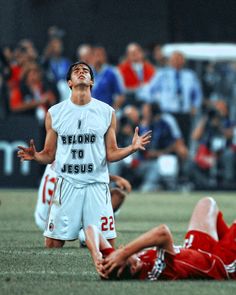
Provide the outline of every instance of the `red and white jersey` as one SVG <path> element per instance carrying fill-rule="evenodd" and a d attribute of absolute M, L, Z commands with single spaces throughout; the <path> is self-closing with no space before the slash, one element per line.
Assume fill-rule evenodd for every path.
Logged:
<path fill-rule="evenodd" d="M 42 230 L 44 230 L 48 215 L 49 206 L 53 195 L 55 186 L 57 179 L 57 175 L 55 171 L 53 169 L 53 164 L 48 164 L 42 177 L 39 188 L 37 202 L 34 215 L 37 226 Z"/>
<path fill-rule="evenodd" d="M 188 231 L 185 237 L 185 241 L 184 248 L 191 249 L 200 250 L 212 253 L 220 258 L 223 262 L 231 278 L 236 279 L 236 223 L 233 223 L 228 229 L 222 238 L 218 242 L 212 237 L 206 233 L 200 231 L 194 230 Z"/>
<path fill-rule="evenodd" d="M 138 253 L 138 257 L 142 262 L 142 266 L 141 270 L 138 275 L 135 279 L 144 280 L 173 280 L 196 279 L 204 279 L 225 280 L 230 278 L 227 270 L 223 262 L 218 256 L 199 250 L 187 249 L 181 248 L 175 255 L 168 253 L 163 250 L 149 249 Z M 108 256 L 108 255 L 114 251 L 114 248 L 109 248 L 102 251 L 104 257 Z"/>
<path fill-rule="evenodd" d="M 160 260 L 158 250 L 148 250 L 143 253 L 139 257 L 143 262 L 143 266 L 140 274 L 139 279 L 159 280 L 172 280 L 195 279 L 211 279 L 220 280 L 229 279 L 227 271 L 221 259 L 216 255 L 199 250 L 185 249 L 183 248 L 179 250 L 179 252 L 174 255 L 163 251 L 161 254 L 163 256 Z"/>

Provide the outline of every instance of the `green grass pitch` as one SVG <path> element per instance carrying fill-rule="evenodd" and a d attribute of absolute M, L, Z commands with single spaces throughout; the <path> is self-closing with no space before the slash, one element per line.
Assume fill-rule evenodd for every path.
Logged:
<path fill-rule="evenodd" d="M 80 247 L 78 241 L 67 243 L 63 249 L 45 249 L 42 235 L 34 223 L 33 215 L 37 192 L 33 190 L 0 190 L 0 295 L 11 294 L 75 294 L 79 295 L 84 294 L 121 294 L 149 295 L 170 294 L 180 295 L 189 294 L 208 294 L 226 295 L 236 294 L 236 282 L 232 281 L 225 282 L 205 281 L 152 282 L 128 281 L 119 282 L 111 281 L 101 281 L 95 271 L 88 250 Z M 159 192 L 155 194 L 149 194 L 133 193 L 128 196 L 121 211 L 116 220 L 116 226 L 118 235 L 117 246 L 125 243 L 147 230 L 161 223 L 167 223 L 172 230 L 176 243 L 181 243 L 194 205 L 200 198 L 207 195 L 215 197 L 229 224 L 236 218 L 236 193 L 194 193 L 188 194 Z"/>

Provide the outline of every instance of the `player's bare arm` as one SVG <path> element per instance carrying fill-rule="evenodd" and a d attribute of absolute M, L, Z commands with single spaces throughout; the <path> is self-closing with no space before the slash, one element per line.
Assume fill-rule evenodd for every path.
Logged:
<path fill-rule="evenodd" d="M 99 275 L 105 278 L 104 271 L 102 253 L 99 251 L 106 248 L 110 248 L 111 246 L 108 241 L 104 238 L 97 228 L 96 226 L 90 225 L 86 228 L 85 232 L 86 238 L 86 244 L 90 252 L 96 269 Z"/>
<path fill-rule="evenodd" d="M 117 175 L 110 175 L 110 181 L 115 182 L 118 187 L 123 190 L 128 191 L 126 192 L 130 193 L 132 189 L 132 187 L 129 181 L 122 177 Z"/>
<path fill-rule="evenodd" d="M 111 124 L 106 134 L 105 142 L 106 144 L 107 161 L 112 162 L 118 161 L 139 150 L 145 150 L 145 146 L 151 141 L 151 131 L 146 132 L 146 133 L 141 136 L 140 137 L 138 133 L 139 129 L 140 128 L 136 127 L 131 145 L 123 148 L 119 148 L 117 144 L 116 135 L 116 118 L 114 112 L 112 115 L 112 119 Z"/>
<path fill-rule="evenodd" d="M 57 133 L 52 129 L 51 118 L 49 111 L 46 116 L 45 124 L 46 132 L 46 137 L 43 151 L 37 152 L 33 139 L 30 140 L 30 144 L 29 147 L 18 146 L 19 150 L 18 152 L 18 156 L 21 160 L 22 161 L 27 161 L 34 160 L 42 164 L 48 164 L 52 163 L 55 159 L 55 155 L 57 143 Z"/>
<path fill-rule="evenodd" d="M 169 229 L 166 225 L 161 225 L 143 234 L 136 239 L 132 241 L 122 248 L 117 250 L 112 253 L 107 257 L 105 259 L 104 267 L 106 275 L 108 275 L 116 268 L 123 267 L 128 258 L 133 255 L 146 248 L 156 246 L 162 248 L 171 253 L 175 254 L 172 235 Z"/>

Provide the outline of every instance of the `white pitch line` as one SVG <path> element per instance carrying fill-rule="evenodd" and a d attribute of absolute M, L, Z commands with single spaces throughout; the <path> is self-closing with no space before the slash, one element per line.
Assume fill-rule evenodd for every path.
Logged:
<path fill-rule="evenodd" d="M 23 275 L 27 274 L 40 275 L 70 275 L 77 276 L 83 274 L 81 275 L 85 276 L 93 274 L 97 274 L 94 272 L 90 272 L 86 271 L 82 272 L 70 272 L 65 271 L 61 272 L 55 271 L 43 271 L 45 270 L 39 271 L 31 271 L 27 270 L 29 271 L 2 271 L 1 270 L 0 275 Z"/>
<path fill-rule="evenodd" d="M 39 252 L 35 251 L 28 251 L 12 250 L 0 250 L 0 255 L 1 253 L 4 254 L 11 254 L 22 255 L 20 254 L 27 255 L 31 254 L 38 255 L 57 255 L 68 256 L 66 255 L 70 256 L 74 256 L 76 255 L 75 253 L 67 252 L 51 252 L 50 250 L 48 251 Z"/>

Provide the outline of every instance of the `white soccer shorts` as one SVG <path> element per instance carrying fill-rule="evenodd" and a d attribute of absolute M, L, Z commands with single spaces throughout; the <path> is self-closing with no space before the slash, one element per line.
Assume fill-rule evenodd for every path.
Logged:
<path fill-rule="evenodd" d="M 78 239 L 79 233 L 82 225 L 84 229 L 89 225 L 94 225 L 98 227 L 106 239 L 112 239 L 116 237 L 116 233 L 115 228 L 113 212 L 111 202 L 111 198 L 108 184 L 102 183 L 97 183 L 89 184 L 81 188 L 76 188 L 62 177 L 58 177 L 55 191 L 50 209 L 47 226 L 43 236 L 61 240 L 73 240 Z"/>

